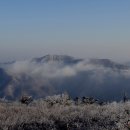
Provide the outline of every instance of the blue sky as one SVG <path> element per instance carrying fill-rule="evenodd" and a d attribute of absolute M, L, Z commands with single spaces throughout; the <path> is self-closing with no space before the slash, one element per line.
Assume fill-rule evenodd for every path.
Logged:
<path fill-rule="evenodd" d="M 130 4 L 130 0 L 20 0 L 4 0 L 0 2 L 0 61 L 12 60 L 15 59 L 26 59 L 39 56 L 42 56 L 46 54 L 66 54 L 78 57 L 91 58 L 108 58 L 119 61 L 125 61 L 130 60 Z"/>

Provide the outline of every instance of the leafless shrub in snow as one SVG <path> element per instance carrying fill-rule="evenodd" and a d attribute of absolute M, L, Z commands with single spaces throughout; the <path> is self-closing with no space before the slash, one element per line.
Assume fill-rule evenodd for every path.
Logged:
<path fill-rule="evenodd" d="M 26 104 L 26 105 L 30 104 L 33 100 L 31 96 L 22 96 L 20 100 L 20 101 L 22 104 Z"/>

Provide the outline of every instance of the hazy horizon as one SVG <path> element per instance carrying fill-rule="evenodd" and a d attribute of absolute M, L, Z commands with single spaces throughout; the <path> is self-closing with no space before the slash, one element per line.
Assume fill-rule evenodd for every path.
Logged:
<path fill-rule="evenodd" d="M 92 1 L 66 0 L 62 1 L 58 0 L 41 1 L 29 0 L 28 1 L 24 0 L 20 1 L 15 0 L 11 1 L 7 0 L 5 1 L 0 1 L 0 62 L 15 60 L 19 60 L 30 59 L 30 58 L 43 56 L 49 54 L 68 55 L 80 58 L 105 58 L 114 60 L 119 62 L 123 62 L 130 61 L 129 54 L 130 56 L 130 35 L 129 37 L 130 31 L 130 0 L 121 1 L 123 0 L 112 0 L 106 1 L 102 0 L 98 1 L 94 0 Z"/>

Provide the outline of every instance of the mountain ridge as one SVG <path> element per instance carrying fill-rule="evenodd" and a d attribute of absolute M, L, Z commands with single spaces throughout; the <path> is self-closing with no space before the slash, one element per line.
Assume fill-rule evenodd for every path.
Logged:
<path fill-rule="evenodd" d="M 73 62 L 73 64 L 76 63 L 77 63 L 83 60 L 84 59 L 77 59 L 71 56 L 65 55 L 55 55 L 57 54 L 53 55 L 48 55 L 50 54 L 43 56 L 44 57 L 34 58 L 32 59 L 31 62 L 40 63 L 56 62 L 61 62 L 65 64 L 69 64 L 68 63 L 72 64 Z"/>

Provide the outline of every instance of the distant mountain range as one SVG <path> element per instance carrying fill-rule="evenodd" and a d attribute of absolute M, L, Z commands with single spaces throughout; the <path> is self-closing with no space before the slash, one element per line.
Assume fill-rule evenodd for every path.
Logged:
<path fill-rule="evenodd" d="M 112 61 L 108 59 L 92 59 L 88 60 L 84 59 L 78 59 L 70 56 L 62 55 L 46 55 L 46 56 L 30 59 L 32 60 L 20 61 L 15 61 L 4 63 L 0 63 L 0 97 L 4 97 L 8 99 L 16 100 L 22 95 L 31 95 L 36 98 L 44 97 L 44 96 L 62 93 L 66 91 L 73 97 L 78 96 L 91 96 L 105 100 L 120 100 L 123 92 L 128 92 L 128 97 L 130 92 L 130 69 L 129 65 L 125 64 L 120 64 Z"/>

